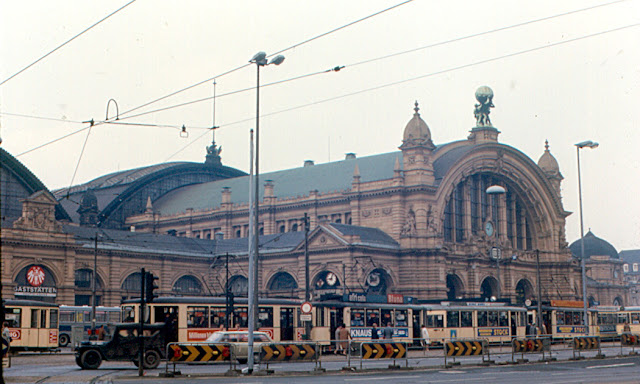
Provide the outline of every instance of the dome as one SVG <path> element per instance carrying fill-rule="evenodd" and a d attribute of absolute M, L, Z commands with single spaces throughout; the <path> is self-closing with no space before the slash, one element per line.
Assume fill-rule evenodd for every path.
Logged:
<path fill-rule="evenodd" d="M 584 251 L 587 259 L 593 256 L 608 256 L 613 259 L 620 259 L 617 251 L 609 242 L 597 237 L 590 231 L 584 236 Z M 575 258 L 581 258 L 581 240 L 579 239 L 570 245 L 570 249 Z"/>
<path fill-rule="evenodd" d="M 431 135 L 430 130 L 425 121 L 421 118 L 419 112 L 418 103 L 416 100 L 414 110 L 415 112 L 412 119 L 408 122 L 405 128 L 403 136 L 403 142 L 408 143 L 408 142 L 417 143 L 431 143 Z"/>
<path fill-rule="evenodd" d="M 545 150 L 543 154 L 538 161 L 538 165 L 545 173 L 550 174 L 559 174 L 559 166 L 557 161 L 554 156 L 550 154 L 549 148 L 548 141 L 545 141 Z"/>

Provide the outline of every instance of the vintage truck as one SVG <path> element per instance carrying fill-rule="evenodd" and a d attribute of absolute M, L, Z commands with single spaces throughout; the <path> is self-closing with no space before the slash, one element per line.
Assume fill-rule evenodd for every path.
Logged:
<path fill-rule="evenodd" d="M 103 361 L 132 361 L 137 367 L 139 363 L 139 349 L 140 345 L 139 334 L 139 324 L 131 323 L 120 323 L 113 326 L 106 331 L 102 340 L 83 341 L 75 346 L 75 361 L 83 369 L 97 369 Z M 156 368 L 164 357 L 166 348 L 165 339 L 165 323 L 156 323 L 154 324 L 145 324 L 143 330 L 144 349 L 143 366 L 146 370 Z"/>

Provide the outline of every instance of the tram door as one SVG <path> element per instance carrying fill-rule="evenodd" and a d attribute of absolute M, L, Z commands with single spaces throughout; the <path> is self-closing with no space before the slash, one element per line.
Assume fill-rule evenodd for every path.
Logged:
<path fill-rule="evenodd" d="M 164 322 L 166 328 L 165 342 L 178 342 L 178 306 L 154 306 L 154 316 L 155 322 Z"/>
<path fill-rule="evenodd" d="M 343 309 L 341 308 L 332 308 L 329 310 L 330 318 L 330 335 L 329 335 L 331 340 L 335 339 L 335 332 L 339 325 L 343 323 L 344 322 L 343 315 Z"/>
<path fill-rule="evenodd" d="M 294 312 L 293 308 L 280 308 L 280 327 L 281 341 L 294 341 Z"/>
<path fill-rule="evenodd" d="M 422 317 L 422 311 L 420 310 L 413 310 L 412 313 L 413 336 L 413 344 L 417 346 L 420 345 L 420 340 L 422 336 L 420 321 Z"/>

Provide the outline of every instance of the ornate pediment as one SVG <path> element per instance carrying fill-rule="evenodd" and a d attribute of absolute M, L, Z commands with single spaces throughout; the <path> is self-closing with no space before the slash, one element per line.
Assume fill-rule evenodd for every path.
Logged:
<path fill-rule="evenodd" d="M 55 220 L 55 207 L 58 203 L 54 197 L 47 190 L 41 190 L 22 200 L 23 208 L 21 217 L 13 223 L 13 228 L 36 230 L 51 232 L 61 232 L 62 228 L 61 224 Z"/>

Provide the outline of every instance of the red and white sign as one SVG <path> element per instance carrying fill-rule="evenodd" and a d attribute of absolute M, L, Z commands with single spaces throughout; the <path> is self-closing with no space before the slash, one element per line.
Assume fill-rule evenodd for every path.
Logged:
<path fill-rule="evenodd" d="M 32 266 L 27 272 L 26 277 L 29 284 L 35 287 L 39 286 L 44 282 L 45 278 L 45 273 L 42 267 L 38 266 Z"/>
<path fill-rule="evenodd" d="M 274 339 L 274 332 L 273 328 L 259 328 L 258 331 L 266 333 L 271 339 Z"/>
<path fill-rule="evenodd" d="M 218 330 L 204 329 L 188 329 L 187 332 L 187 340 L 190 341 L 204 341 L 212 334 Z"/>
<path fill-rule="evenodd" d="M 312 304 L 309 302 L 305 302 L 301 304 L 301 309 L 302 313 L 307 314 L 311 313 L 313 308 Z"/>
<path fill-rule="evenodd" d="M 387 297 L 387 303 L 392 304 L 403 304 L 404 302 L 404 298 L 402 294 L 388 294 Z"/>
<path fill-rule="evenodd" d="M 296 341 L 302 341 L 305 333 L 305 329 L 303 328 L 297 328 L 296 331 Z"/>
<path fill-rule="evenodd" d="M 10 329 L 10 336 L 12 340 L 20 340 L 21 338 L 21 330 L 19 329 Z"/>
<path fill-rule="evenodd" d="M 55 344 L 57 347 L 58 341 L 58 331 L 56 330 L 50 330 L 49 333 L 49 343 L 51 344 Z"/>

